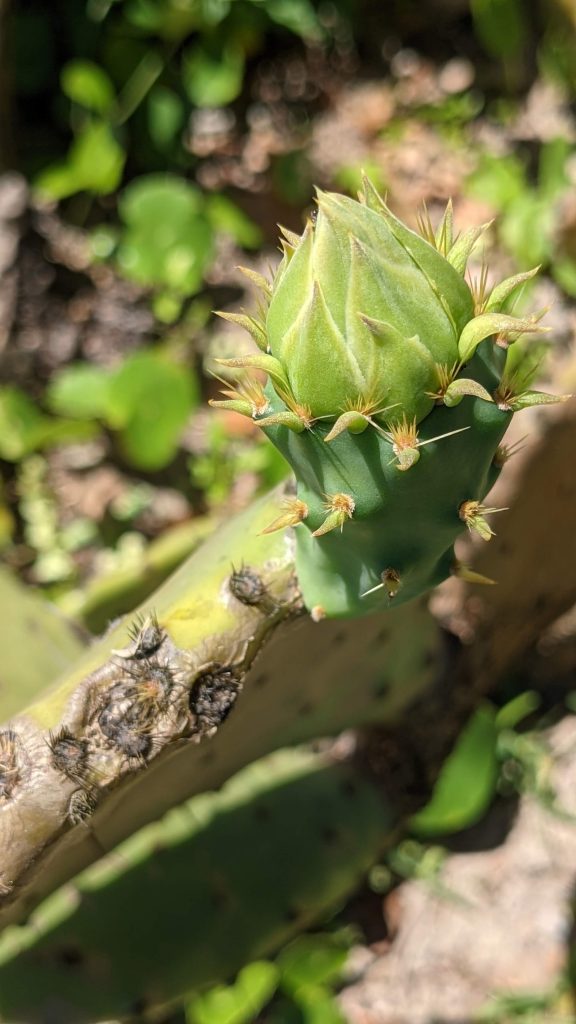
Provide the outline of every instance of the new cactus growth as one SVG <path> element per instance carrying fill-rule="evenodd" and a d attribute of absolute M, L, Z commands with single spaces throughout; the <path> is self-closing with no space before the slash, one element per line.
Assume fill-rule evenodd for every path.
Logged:
<path fill-rule="evenodd" d="M 248 329 L 261 353 L 220 361 L 239 375 L 237 386 L 216 404 L 251 416 L 289 461 L 296 476 L 297 494 L 286 500 L 268 530 L 297 526 L 296 568 L 305 603 L 318 616 L 349 616 L 409 600 L 462 569 L 456 561 L 452 545 L 464 525 L 488 540 L 493 532 L 487 517 L 495 510 L 481 504 L 502 467 L 500 443 L 515 410 L 554 399 L 529 390 L 508 367 L 507 347 L 522 334 L 545 330 L 537 324 L 541 314 L 521 319 L 501 311 L 508 297 L 536 271 L 506 279 L 487 294 L 485 274 L 476 289 L 465 281 L 467 260 L 483 229 L 475 228 L 454 239 L 450 203 L 436 235 L 424 220 L 421 236 L 400 223 L 366 178 L 358 201 L 336 194 L 318 192 L 316 217 L 309 220 L 301 237 L 284 230 L 283 257 L 272 284 L 257 278 L 264 295 L 258 315 L 222 314 Z M 265 371 L 269 380 L 264 388 L 252 371 Z"/>

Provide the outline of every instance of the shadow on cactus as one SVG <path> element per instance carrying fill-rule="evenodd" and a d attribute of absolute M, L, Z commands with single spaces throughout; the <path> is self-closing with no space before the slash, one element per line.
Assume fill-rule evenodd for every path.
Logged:
<path fill-rule="evenodd" d="M 418 235 L 398 221 L 366 177 L 358 201 L 337 194 L 318 192 L 317 215 L 309 220 L 301 237 L 283 230 L 283 257 L 272 285 L 253 273 L 264 297 L 256 314 L 219 314 L 247 328 L 261 352 L 219 362 L 237 373 L 236 384 L 217 405 L 251 417 L 289 461 L 296 476 L 297 494 L 286 499 L 269 531 L 298 525 L 296 567 L 305 602 L 314 617 L 356 615 L 412 599 L 453 574 L 485 583 L 456 561 L 452 545 L 464 526 L 488 540 L 493 533 L 486 516 L 497 510 L 482 505 L 510 452 L 500 443 L 515 410 L 560 399 L 529 390 L 529 381 L 509 360 L 509 346 L 522 334 L 546 331 L 538 323 L 543 313 L 522 319 L 502 312 L 509 297 L 535 270 L 508 278 L 488 292 L 484 273 L 479 284 L 470 286 L 464 277 L 469 256 L 488 224 L 454 237 L 450 203 L 435 234 L 425 217 Z M 258 370 L 268 374 L 265 387 Z"/>

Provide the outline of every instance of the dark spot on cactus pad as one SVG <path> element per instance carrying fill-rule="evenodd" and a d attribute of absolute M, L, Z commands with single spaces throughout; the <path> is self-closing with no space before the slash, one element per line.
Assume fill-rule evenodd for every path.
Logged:
<path fill-rule="evenodd" d="M 210 900 L 215 909 L 222 911 L 230 908 L 234 901 L 232 893 L 225 878 L 220 876 L 215 876 L 210 883 Z"/>
<path fill-rule="evenodd" d="M 95 810 L 97 805 L 97 799 L 94 791 L 80 788 L 74 791 L 70 797 L 67 810 L 67 817 L 72 825 L 77 825 L 85 822 L 91 817 Z"/>
<path fill-rule="evenodd" d="M 298 908 L 294 907 L 289 907 L 283 912 L 284 920 L 288 923 L 293 923 L 299 920 L 301 916 L 301 913 Z"/>
<path fill-rule="evenodd" d="M 0 731 L 0 801 L 9 799 L 21 779 L 22 769 L 21 744 L 18 736 L 13 730 L 8 729 Z"/>
<path fill-rule="evenodd" d="M 334 646 L 340 646 L 346 642 L 348 634 L 345 630 L 339 630 L 333 635 L 332 642 Z"/>
<path fill-rule="evenodd" d="M 73 968 L 80 968 L 84 962 L 84 955 L 81 949 L 76 946 L 71 945 L 61 947 L 55 951 L 54 958 L 58 964 L 64 967 Z"/>
<path fill-rule="evenodd" d="M 258 606 L 269 600 L 266 588 L 259 574 L 249 567 L 242 565 L 239 570 L 233 570 L 228 582 L 229 588 L 234 597 L 242 603 L 248 606 Z"/>
<path fill-rule="evenodd" d="M 267 823 L 271 818 L 271 810 L 269 806 L 264 804 L 257 804 L 254 810 L 254 816 L 255 820 L 261 823 Z"/>
<path fill-rule="evenodd" d="M 174 682 L 174 678 L 170 665 L 155 662 L 147 659 L 131 663 L 125 669 L 128 679 L 113 688 L 115 694 L 125 706 L 124 717 L 133 722 L 142 722 L 147 721 L 166 709 Z"/>
<path fill-rule="evenodd" d="M 167 708 L 174 679 L 169 666 L 143 659 L 126 667 L 127 678 L 113 686 L 105 695 L 105 703 L 98 715 L 98 725 L 108 740 L 129 759 L 144 760 L 149 756 L 152 746 L 152 732 L 158 715 Z"/>
<path fill-rule="evenodd" d="M 136 1017 L 141 1017 L 147 1010 L 149 1006 L 149 1001 L 144 997 L 140 997 L 135 1000 L 130 1009 L 130 1014 Z"/>
<path fill-rule="evenodd" d="M 111 741 L 129 760 L 136 760 L 142 762 L 146 760 L 150 754 L 152 747 L 152 738 L 149 732 L 145 731 L 139 731 L 130 728 L 125 722 L 120 722 L 117 726 L 115 731 L 108 736 Z"/>
<path fill-rule="evenodd" d="M 270 680 L 270 676 L 266 673 L 260 672 L 254 677 L 253 681 L 253 685 L 259 688 L 264 686 L 268 684 Z"/>
<path fill-rule="evenodd" d="M 48 742 L 51 754 L 51 760 L 54 768 L 80 784 L 84 784 L 89 775 L 88 756 L 88 744 L 86 740 L 75 737 L 67 727 L 63 726 L 57 733 L 50 732 Z"/>
<path fill-rule="evenodd" d="M 331 825 L 327 825 L 322 828 L 321 832 L 321 836 L 324 843 L 328 845 L 335 845 L 339 840 L 339 833 L 336 827 Z"/>
<path fill-rule="evenodd" d="M 434 651 L 429 649 L 423 655 L 421 665 L 426 669 L 432 668 L 436 663 L 437 657 Z"/>
<path fill-rule="evenodd" d="M 301 717 L 306 717 L 313 713 L 315 706 L 312 701 L 305 701 L 298 709 L 297 714 Z"/>
<path fill-rule="evenodd" d="M 189 699 L 189 708 L 195 719 L 196 729 L 202 732 L 209 732 L 217 728 L 228 716 L 236 700 L 242 685 L 242 680 L 230 669 L 216 663 L 196 678 L 191 689 Z"/>
<path fill-rule="evenodd" d="M 351 779 L 347 779 L 341 783 L 340 790 L 343 796 L 348 799 L 353 798 L 357 795 L 358 789 L 356 783 Z"/>
<path fill-rule="evenodd" d="M 372 691 L 374 698 L 381 699 L 385 697 L 389 694 L 390 690 L 390 683 L 381 680 L 376 683 Z"/>
<path fill-rule="evenodd" d="M 129 635 L 132 642 L 130 646 L 123 651 L 116 653 L 123 657 L 140 658 L 146 658 L 158 650 L 165 638 L 165 632 L 159 625 L 156 614 L 145 617 L 139 617 L 129 628 Z"/>

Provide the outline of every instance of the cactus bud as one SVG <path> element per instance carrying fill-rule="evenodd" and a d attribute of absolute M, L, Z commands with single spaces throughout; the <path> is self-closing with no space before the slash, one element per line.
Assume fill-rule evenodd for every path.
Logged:
<path fill-rule="evenodd" d="M 450 204 L 436 232 L 425 215 L 419 236 L 395 217 L 367 179 L 358 200 L 319 191 L 317 217 L 308 221 L 302 236 L 283 230 L 283 257 L 272 284 L 257 282 L 266 294 L 257 318 L 239 317 L 262 351 L 225 362 L 228 368 L 268 373 L 266 414 L 257 412 L 245 389 L 240 397 L 227 391 L 228 399 L 239 401 L 293 466 L 298 494 L 268 529 L 303 524 L 296 532 L 296 565 L 305 604 L 331 616 L 357 614 L 409 600 L 448 577 L 454 569 L 453 541 L 465 525 L 488 540 L 493 533 L 484 515 L 496 511 L 481 504 L 503 464 L 501 440 L 515 410 L 550 399 L 510 383 L 512 361 L 505 350 L 520 334 L 542 332 L 538 315 L 516 319 L 502 305 L 535 271 L 509 278 L 488 292 L 486 268 L 478 285 L 469 286 L 464 277 L 468 256 L 488 225 L 454 238 Z"/>

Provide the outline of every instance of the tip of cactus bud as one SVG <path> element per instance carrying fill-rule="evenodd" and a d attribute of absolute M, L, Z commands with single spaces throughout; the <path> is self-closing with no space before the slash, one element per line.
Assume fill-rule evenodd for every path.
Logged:
<path fill-rule="evenodd" d="M 256 316 L 249 315 L 243 312 L 237 313 L 214 310 L 214 314 L 222 319 L 235 324 L 241 327 L 248 332 L 261 350 L 265 352 L 267 348 L 267 343 L 265 325 L 263 319 Z"/>
<path fill-rule="evenodd" d="M 451 570 L 451 574 L 458 579 L 471 583 L 483 585 L 496 585 L 496 581 L 482 574 L 476 572 L 457 560 L 453 565 Z"/>
<path fill-rule="evenodd" d="M 253 418 L 265 415 L 270 406 L 261 384 L 257 379 L 246 376 L 236 382 L 236 388 L 227 387 L 228 382 L 214 372 L 211 374 L 225 386 L 221 393 L 225 397 L 224 401 L 209 399 L 209 406 L 231 410 Z"/>
<path fill-rule="evenodd" d="M 453 244 L 453 207 L 452 200 L 448 199 L 444 214 L 436 231 L 434 230 L 428 209 L 425 201 L 422 205 L 422 207 L 417 216 L 417 229 L 422 238 L 446 258 Z"/>
<path fill-rule="evenodd" d="M 281 514 L 267 527 L 260 532 L 260 535 L 266 535 L 288 527 L 294 527 L 300 524 L 309 515 L 309 510 L 306 503 L 295 497 L 290 497 L 284 499 L 281 505 Z"/>
<path fill-rule="evenodd" d="M 312 621 L 317 623 L 322 621 L 327 617 L 327 613 L 323 606 L 319 605 L 315 605 L 311 610 L 310 615 Z"/>
<path fill-rule="evenodd" d="M 292 411 L 284 410 L 256 420 L 257 425 L 261 427 L 278 426 L 283 426 L 291 430 L 296 433 L 301 433 L 306 429 L 310 429 L 313 421 L 309 414 L 304 412 L 300 413 Z"/>
<path fill-rule="evenodd" d="M 495 534 L 485 516 L 491 514 L 507 510 L 507 508 L 502 508 L 488 507 L 475 500 L 466 500 L 459 505 L 458 514 L 460 518 L 471 532 L 476 532 L 484 541 L 489 541 Z"/>
<path fill-rule="evenodd" d="M 279 229 L 285 240 L 291 248 L 295 249 L 300 242 L 301 236 L 294 232 L 288 229 L 282 225 L 279 225 Z"/>
<path fill-rule="evenodd" d="M 257 289 L 263 292 L 268 297 L 270 297 L 272 293 L 272 286 L 269 280 L 258 272 L 252 269 L 237 265 L 235 268 L 251 281 Z"/>
<path fill-rule="evenodd" d="M 332 495 L 327 495 L 325 503 L 326 515 L 325 519 L 321 526 L 312 533 L 313 537 L 320 537 L 333 530 L 339 528 L 341 532 L 347 519 L 351 519 L 354 513 L 356 504 L 351 495 L 340 492 Z"/>
<path fill-rule="evenodd" d="M 401 585 L 401 580 L 399 572 L 390 566 L 382 572 L 380 577 L 381 582 L 364 593 L 360 596 L 365 597 L 382 589 L 384 589 L 391 600 L 396 596 Z"/>

